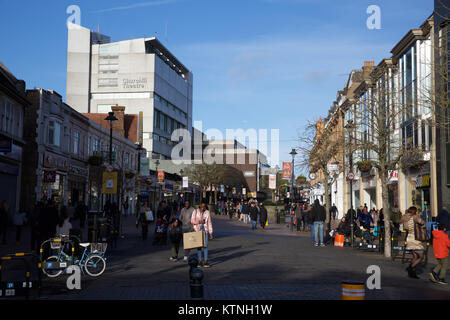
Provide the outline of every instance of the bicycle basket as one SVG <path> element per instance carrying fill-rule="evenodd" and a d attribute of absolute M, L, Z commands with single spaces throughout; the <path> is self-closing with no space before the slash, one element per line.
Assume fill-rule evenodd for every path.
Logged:
<path fill-rule="evenodd" d="M 106 251 L 107 247 L 107 243 L 91 243 L 90 245 L 91 249 L 91 253 L 99 253 L 104 254 Z"/>
<path fill-rule="evenodd" d="M 51 249 L 61 249 L 61 239 L 54 239 L 50 241 L 50 243 Z"/>

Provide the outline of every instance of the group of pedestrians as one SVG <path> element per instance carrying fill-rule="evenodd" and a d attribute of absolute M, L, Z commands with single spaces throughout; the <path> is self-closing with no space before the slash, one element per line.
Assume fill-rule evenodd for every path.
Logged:
<path fill-rule="evenodd" d="M 253 199 L 246 201 L 235 201 L 230 200 L 224 201 L 219 201 L 217 206 L 216 215 L 222 215 L 229 216 L 230 220 L 234 218 L 247 224 L 251 223 L 251 230 L 257 230 L 258 221 L 262 229 L 265 229 L 268 224 L 268 214 L 266 209 L 263 203 L 258 203 L 258 201 Z"/>
<path fill-rule="evenodd" d="M 209 240 L 213 239 L 213 229 L 210 212 L 207 205 L 206 201 L 202 201 L 198 208 L 194 208 L 191 204 L 189 200 L 185 200 L 183 207 L 175 206 L 169 207 L 164 199 L 159 205 L 156 214 L 156 220 L 153 244 L 159 244 L 163 245 L 167 244 L 166 238 L 169 239 L 171 247 L 171 254 L 169 258 L 170 261 L 178 261 L 179 254 L 182 253 L 180 249 L 183 242 L 183 233 L 204 231 L 205 235 L 205 240 L 204 247 L 197 249 L 197 257 L 199 267 L 210 267 L 208 260 L 208 244 Z M 140 224 L 142 229 L 142 239 L 146 241 L 148 232 L 148 226 L 151 221 L 150 217 L 153 217 L 153 211 L 146 201 L 140 208 L 136 225 Z M 183 261 L 187 261 L 191 251 L 192 250 L 184 249 L 184 254 Z"/>

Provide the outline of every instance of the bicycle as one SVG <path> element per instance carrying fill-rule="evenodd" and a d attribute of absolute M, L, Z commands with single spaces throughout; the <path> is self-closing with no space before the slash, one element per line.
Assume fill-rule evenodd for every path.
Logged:
<path fill-rule="evenodd" d="M 64 252 L 64 248 L 61 247 L 57 255 L 49 256 L 43 264 L 43 273 L 52 278 L 57 277 L 63 273 L 64 269 L 71 265 L 75 265 L 79 266 L 83 274 L 86 273 L 90 276 L 95 277 L 100 276 L 106 268 L 106 259 L 104 255 L 107 247 L 107 243 L 80 243 L 79 245 L 84 248 L 84 250 L 81 259 L 75 259 Z M 89 245 L 91 250 L 88 252 Z"/>

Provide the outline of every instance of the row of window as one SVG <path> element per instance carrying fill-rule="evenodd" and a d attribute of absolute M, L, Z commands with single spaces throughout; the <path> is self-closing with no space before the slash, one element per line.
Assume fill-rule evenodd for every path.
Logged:
<path fill-rule="evenodd" d="M 154 109 L 154 127 L 159 129 L 171 135 L 175 129 L 185 129 L 186 127 L 185 125 L 168 116 L 162 112 L 158 110 Z"/>
<path fill-rule="evenodd" d="M 187 114 L 183 111 L 165 99 L 158 95 L 159 94 L 154 93 L 154 100 L 159 102 L 162 106 L 168 107 L 169 109 L 172 108 L 174 112 L 179 114 L 179 115 L 185 119 L 187 119 Z"/>
<path fill-rule="evenodd" d="M 2 131 L 18 137 L 22 138 L 23 126 L 23 113 L 22 106 L 15 107 L 15 104 L 10 100 L 5 97 L 1 101 L 0 108 L 0 131 Z"/>

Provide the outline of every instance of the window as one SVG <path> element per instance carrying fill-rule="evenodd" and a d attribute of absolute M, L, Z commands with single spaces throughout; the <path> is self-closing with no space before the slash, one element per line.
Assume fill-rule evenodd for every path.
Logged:
<path fill-rule="evenodd" d="M 74 131 L 73 142 L 73 153 L 76 155 L 78 155 L 79 149 L 79 133 L 78 131 Z"/>
<path fill-rule="evenodd" d="M 94 137 L 93 140 L 93 148 L 92 146 L 93 152 L 98 152 L 99 150 L 99 143 L 98 139 Z"/>
<path fill-rule="evenodd" d="M 91 154 L 91 136 L 88 136 L 88 156 L 92 155 Z"/>
<path fill-rule="evenodd" d="M 2 114 L 1 125 L 4 132 L 12 133 L 13 129 L 14 106 L 14 104 L 9 100 L 5 98 L 3 99 Z"/>
<path fill-rule="evenodd" d="M 55 121 L 51 120 L 50 122 L 49 120 L 48 133 L 48 143 L 55 146 L 60 146 L 60 139 L 61 127 L 59 123 Z"/>
<path fill-rule="evenodd" d="M 124 163 L 127 168 L 129 167 L 129 153 L 124 153 Z"/>
<path fill-rule="evenodd" d="M 116 78 L 99 78 L 98 81 L 98 87 L 118 87 L 118 79 Z"/>
<path fill-rule="evenodd" d="M 154 114 L 154 127 L 160 129 L 160 122 L 161 124 L 160 117 L 160 113 L 159 111 L 155 109 Z"/>

